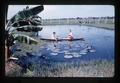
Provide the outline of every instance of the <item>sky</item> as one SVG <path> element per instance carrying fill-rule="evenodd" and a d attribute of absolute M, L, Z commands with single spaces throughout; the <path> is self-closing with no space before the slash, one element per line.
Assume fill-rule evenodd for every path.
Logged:
<path fill-rule="evenodd" d="M 63 18 L 69 18 L 84 17 L 100 17 L 109 16 L 113 16 L 115 15 L 115 11 L 114 6 L 110 5 L 42 5 L 44 6 L 44 10 L 38 14 L 41 18 L 42 16 L 42 19 L 48 19 Z M 8 9 L 8 13 L 7 17 L 8 16 L 7 18 L 9 19 L 13 16 L 19 11 L 23 10 L 27 5 L 9 5 Z M 39 6 L 37 5 L 29 5 L 28 4 L 29 8 Z"/>

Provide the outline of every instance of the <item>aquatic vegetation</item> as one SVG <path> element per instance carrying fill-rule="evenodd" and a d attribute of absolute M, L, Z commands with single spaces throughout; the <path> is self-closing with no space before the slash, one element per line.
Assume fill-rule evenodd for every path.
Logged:
<path fill-rule="evenodd" d="M 114 76 L 114 61 L 102 60 L 101 59 L 99 60 L 83 61 L 84 60 L 77 62 L 79 61 L 67 61 L 61 62 L 61 61 L 59 62 L 52 60 L 40 58 L 37 58 L 40 56 L 37 56 L 33 58 L 34 57 L 24 56 L 23 58 L 23 56 L 15 63 L 19 64 L 19 65 L 22 69 L 22 71 L 18 71 L 16 68 L 16 73 L 15 70 L 11 73 L 9 73 L 9 76 L 13 76 L 16 77 L 14 76 L 29 77 L 110 77 Z M 20 67 L 16 67 L 18 68 Z"/>
<path fill-rule="evenodd" d="M 76 62 L 53 62 L 51 61 L 49 62 L 41 60 L 39 63 L 41 64 L 34 64 L 34 67 L 32 72 L 34 72 L 34 76 L 37 77 L 67 77 L 65 76 L 70 77 L 102 77 L 100 76 L 105 77 L 103 76 L 107 77 L 110 77 L 114 75 L 114 66 L 113 68 L 114 64 L 113 66 L 114 63 L 107 61 L 101 61 L 103 62 L 99 61 L 83 62 L 80 63 Z M 107 70 L 108 68 L 109 70 L 109 71 Z"/>

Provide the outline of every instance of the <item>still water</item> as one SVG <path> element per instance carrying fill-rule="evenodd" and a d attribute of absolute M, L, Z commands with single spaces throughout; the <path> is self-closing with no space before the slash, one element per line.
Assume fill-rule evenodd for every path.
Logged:
<path fill-rule="evenodd" d="M 62 38 L 66 38 L 68 36 L 69 32 L 70 28 L 71 29 L 74 36 L 74 38 L 83 38 L 86 40 L 84 41 L 79 40 L 77 41 L 70 41 L 72 42 L 66 41 L 62 41 L 56 42 L 46 41 L 46 43 L 42 46 L 39 48 L 39 52 L 35 54 L 43 57 L 47 60 L 60 61 L 69 61 L 73 60 L 77 61 L 83 60 L 87 61 L 94 60 L 104 60 L 102 59 L 109 60 L 114 60 L 114 30 L 110 30 L 99 28 L 86 26 L 70 25 L 61 25 L 59 26 L 43 26 L 43 30 L 39 32 L 39 37 L 46 38 L 51 38 L 52 33 L 55 32 L 56 32 L 57 36 L 61 39 Z"/>

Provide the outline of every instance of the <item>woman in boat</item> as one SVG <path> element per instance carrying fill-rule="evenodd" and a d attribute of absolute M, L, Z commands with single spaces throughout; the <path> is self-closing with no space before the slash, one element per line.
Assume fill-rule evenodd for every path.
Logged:
<path fill-rule="evenodd" d="M 55 48 L 57 43 L 58 38 L 56 34 L 56 32 L 53 32 L 51 39 L 55 40 L 56 42 L 53 41 L 53 44 Z"/>
<path fill-rule="evenodd" d="M 72 39 L 73 41 L 73 34 L 70 28 L 70 31 L 68 35 L 67 39 L 71 41 Z"/>
<path fill-rule="evenodd" d="M 56 36 L 56 32 L 53 32 L 51 39 L 53 39 L 57 41 L 58 39 L 57 34 Z"/>

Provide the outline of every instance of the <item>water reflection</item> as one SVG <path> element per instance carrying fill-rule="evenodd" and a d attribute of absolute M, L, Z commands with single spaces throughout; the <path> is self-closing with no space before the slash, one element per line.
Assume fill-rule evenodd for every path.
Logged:
<path fill-rule="evenodd" d="M 73 42 L 69 41 L 68 42 L 69 49 L 73 48 L 72 47 L 72 43 Z"/>

